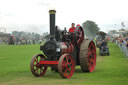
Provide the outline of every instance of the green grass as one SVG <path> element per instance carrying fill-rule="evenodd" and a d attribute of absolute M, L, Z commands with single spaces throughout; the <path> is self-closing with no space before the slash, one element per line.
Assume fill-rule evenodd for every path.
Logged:
<path fill-rule="evenodd" d="M 30 62 L 32 58 L 33 55 L 40 53 L 42 53 L 39 49 L 39 45 L 28 45 L 14 46 L 0 45 L 0 85 L 109 85 L 128 85 L 128 58 L 127 60 L 121 51 L 120 53 L 120 49 L 115 44 L 111 43 L 109 43 L 110 51 L 110 56 L 97 56 L 97 63 L 95 71 L 92 73 L 82 73 L 79 66 L 76 67 L 76 71 L 72 77 L 71 79 L 62 79 L 58 73 L 48 70 L 44 76 L 45 77 L 40 77 L 38 78 L 33 76 L 30 71 Z"/>

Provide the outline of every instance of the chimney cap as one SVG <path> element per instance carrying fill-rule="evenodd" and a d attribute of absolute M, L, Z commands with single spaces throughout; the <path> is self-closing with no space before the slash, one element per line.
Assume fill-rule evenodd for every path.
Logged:
<path fill-rule="evenodd" d="M 49 10 L 50 15 L 51 14 L 55 14 L 56 12 L 56 10 Z"/>

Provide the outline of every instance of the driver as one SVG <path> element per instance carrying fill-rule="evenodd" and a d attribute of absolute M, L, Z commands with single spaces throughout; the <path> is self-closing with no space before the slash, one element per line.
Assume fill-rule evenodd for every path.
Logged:
<path fill-rule="evenodd" d="M 103 42 L 102 41 L 101 46 L 105 47 L 106 45 L 107 47 L 107 43 L 104 39 Z"/>
<path fill-rule="evenodd" d="M 71 25 L 71 29 L 70 27 L 69 32 L 74 32 L 76 28 L 75 27 L 75 23 L 72 23 Z"/>

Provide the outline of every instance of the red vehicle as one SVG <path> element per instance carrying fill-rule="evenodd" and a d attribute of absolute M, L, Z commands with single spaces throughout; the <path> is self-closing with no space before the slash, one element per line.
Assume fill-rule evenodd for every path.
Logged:
<path fill-rule="evenodd" d="M 68 78 L 72 77 L 72 76 L 75 71 L 75 66 L 80 65 L 82 71 L 85 72 L 93 72 L 95 68 L 96 64 L 96 49 L 95 45 L 93 41 L 85 40 L 84 37 L 84 33 L 83 28 L 79 25 L 78 25 L 73 33 L 69 32 L 66 31 L 66 29 L 62 31 L 57 28 L 57 25 L 55 28 L 55 15 L 56 11 L 55 10 L 51 10 L 49 11 L 50 15 L 50 31 L 49 40 L 42 46 L 40 46 L 40 50 L 44 53 L 42 54 L 38 54 L 34 56 L 33 56 L 32 60 L 30 64 L 31 71 L 34 76 L 39 77 L 44 75 L 47 70 L 48 67 L 51 67 L 52 70 L 56 71 L 64 78 Z"/>

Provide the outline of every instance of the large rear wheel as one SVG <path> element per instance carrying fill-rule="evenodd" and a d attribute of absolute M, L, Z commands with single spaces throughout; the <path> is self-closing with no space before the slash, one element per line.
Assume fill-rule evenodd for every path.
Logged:
<path fill-rule="evenodd" d="M 80 62 L 81 70 L 84 72 L 93 72 L 95 68 L 96 64 L 96 49 L 95 45 L 93 41 L 85 40 L 84 40 L 81 45 L 80 48 Z"/>

